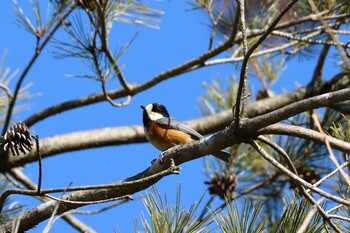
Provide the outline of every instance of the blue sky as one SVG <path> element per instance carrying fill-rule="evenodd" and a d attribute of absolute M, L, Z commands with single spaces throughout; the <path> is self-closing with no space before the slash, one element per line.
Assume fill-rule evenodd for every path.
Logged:
<path fill-rule="evenodd" d="M 116 23 L 113 27 L 110 43 L 112 48 L 120 47 L 131 39 L 136 32 L 140 33 L 119 62 L 123 68 L 123 72 L 128 82 L 142 83 L 162 72 L 186 61 L 206 51 L 209 42 L 210 28 L 204 24 L 208 22 L 205 13 L 198 11 L 186 11 L 192 7 L 184 1 L 150 1 L 153 8 L 163 10 L 165 14 L 161 16 L 160 30 L 121 23 Z M 141 110 L 139 106 L 157 101 L 166 104 L 171 115 L 180 120 L 189 120 L 201 116 L 197 98 L 205 92 L 201 82 L 209 82 L 215 76 L 229 77 L 231 74 L 238 75 L 238 71 L 231 65 L 220 65 L 185 74 L 171 79 L 133 97 L 130 105 L 123 108 L 115 108 L 105 102 L 65 112 L 47 119 L 35 125 L 31 130 L 42 138 L 65 133 L 98 128 L 141 124 Z M 101 184 L 123 179 L 144 170 L 159 152 L 148 143 L 94 149 L 62 154 L 43 160 L 43 188 L 64 187 L 71 182 L 75 185 L 84 185 Z M 67 77 L 67 74 L 91 73 L 81 61 L 72 58 L 57 60 L 52 55 L 53 48 L 50 44 L 45 49 L 27 76 L 24 84 L 33 83 L 30 92 L 37 95 L 30 100 L 25 102 L 26 108 L 16 115 L 16 121 L 22 120 L 38 111 L 55 104 L 101 91 L 99 83 L 91 80 Z M 0 28 L 1 53 L 7 48 L 8 53 L 4 66 L 22 71 L 31 57 L 35 47 L 35 40 L 32 35 L 17 26 L 13 11 L 14 7 L 11 1 L 0 1 L 0 13 L 2 17 Z M 166 177 L 157 184 L 161 193 L 166 193 L 170 201 L 175 203 L 176 185 L 182 183 L 182 206 L 189 208 L 192 203 L 200 198 L 204 191 L 203 159 L 181 165 L 181 175 Z M 113 232 L 113 228 L 126 232 L 134 232 L 133 220 L 146 211 L 138 197 L 145 192 L 133 195 L 136 200 L 100 214 L 88 216 L 77 216 L 98 232 Z M 273 86 L 276 93 L 294 89 L 297 83 L 306 84 L 313 70 L 308 68 L 315 59 L 309 61 L 293 59 L 283 73 L 283 77 Z M 73 232 L 72 228 L 59 219 L 50 232 Z M 37 164 L 33 163 L 24 167 L 23 171 L 36 182 L 37 176 Z M 12 200 L 18 200 L 30 208 L 40 203 L 32 198 L 16 196 Z M 328 61 L 325 78 L 337 71 L 332 61 Z M 108 90 L 120 88 L 116 79 L 107 83 Z M 259 89 L 256 78 L 248 77 L 255 91 Z M 42 232 L 45 222 L 29 232 Z M 26 3 L 19 1 L 26 13 L 31 13 Z M 100 205 L 82 208 L 82 210 L 100 209 Z M 13 81 L 11 87 L 15 84 L 18 74 Z M 58 32 L 57 39 L 64 33 Z"/>

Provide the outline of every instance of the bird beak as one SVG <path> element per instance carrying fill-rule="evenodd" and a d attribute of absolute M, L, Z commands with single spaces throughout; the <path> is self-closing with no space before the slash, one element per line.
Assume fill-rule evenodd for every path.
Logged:
<path fill-rule="evenodd" d="M 141 109 L 145 110 L 145 106 L 141 106 L 140 105 Z"/>

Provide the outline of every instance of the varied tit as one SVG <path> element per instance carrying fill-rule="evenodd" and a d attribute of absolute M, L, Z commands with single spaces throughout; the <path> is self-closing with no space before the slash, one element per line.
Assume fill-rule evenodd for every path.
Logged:
<path fill-rule="evenodd" d="M 166 108 L 162 104 L 158 103 L 153 103 L 146 106 L 140 106 L 143 110 L 143 122 L 145 134 L 149 142 L 159 150 L 164 151 L 170 148 L 180 144 L 187 144 L 195 141 L 204 138 L 203 136 L 193 129 L 188 126 L 184 124 L 179 122 L 173 118 L 171 118 Z M 223 151 L 219 151 L 212 154 L 216 157 L 226 162 L 229 162 L 230 154 Z"/>

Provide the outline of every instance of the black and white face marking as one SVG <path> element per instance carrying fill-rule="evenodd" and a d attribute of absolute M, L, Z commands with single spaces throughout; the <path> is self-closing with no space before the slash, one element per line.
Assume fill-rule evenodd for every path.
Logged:
<path fill-rule="evenodd" d="M 150 104 L 145 107 L 144 108 L 144 118 L 146 114 L 149 120 L 150 119 L 151 121 L 155 121 L 162 118 L 166 118 L 170 117 L 168 112 L 164 105 L 163 105 L 159 103 L 153 103 L 151 104 Z"/>
<path fill-rule="evenodd" d="M 152 103 L 153 108 L 152 109 L 153 112 L 161 114 L 162 116 L 167 118 L 170 117 L 170 116 L 167 110 L 164 105 L 163 105 L 159 103 Z"/>

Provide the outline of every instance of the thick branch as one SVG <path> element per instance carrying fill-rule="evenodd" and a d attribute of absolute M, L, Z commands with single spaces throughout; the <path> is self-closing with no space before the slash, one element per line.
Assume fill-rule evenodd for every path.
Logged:
<path fill-rule="evenodd" d="M 91 130 L 59 135 L 41 140 L 41 152 L 42 158 L 65 152 L 90 148 L 142 142 L 146 142 L 142 126 L 128 126 L 126 127 L 119 127 Z M 268 112 L 304 98 L 306 93 L 306 88 L 300 88 L 296 91 L 280 95 L 270 99 L 265 99 L 254 103 L 248 106 L 247 109 L 248 116 L 251 117 Z M 233 118 L 232 111 L 228 110 L 214 115 L 193 120 L 187 122 L 190 126 L 194 128 L 202 134 L 207 134 L 219 131 L 220 130 L 231 123 Z M 34 151 L 33 151 L 25 156 L 12 156 L 0 163 L 0 171 L 23 165 L 30 162 L 36 161 L 37 158 Z"/>
<path fill-rule="evenodd" d="M 84 131 L 60 135 L 44 139 L 41 142 L 41 153 L 43 158 L 53 155 L 70 151 L 91 148 L 124 144 L 146 142 L 142 126 L 128 126 L 122 127 L 108 128 Z M 271 98 L 261 100 L 248 105 L 247 110 L 248 117 L 254 118 L 253 117 L 267 113 L 292 103 L 295 103 L 305 98 L 308 94 L 306 86 L 291 92 L 287 93 Z M 203 134 L 207 134 L 219 131 L 231 123 L 233 118 L 232 111 L 228 110 L 223 112 L 206 117 L 204 117 L 189 121 L 187 123 L 199 132 Z M 34 161 L 36 161 L 35 151 L 33 151 L 25 156 L 15 157 L 13 156 L 9 157 L 7 161 L 3 161 L 0 164 L 0 171 L 2 171 Z M 332 90 L 332 86 L 326 83 L 322 86 L 328 89 L 321 88 L 322 92 L 326 90 Z M 281 119 L 286 119 L 283 112 L 281 109 L 278 113 Z M 253 133 L 256 131 L 251 131 L 249 133 Z M 279 122 L 274 120 L 273 123 Z M 296 108 L 297 112 L 301 112 Z M 267 122 L 271 122 L 269 118 Z M 260 121 L 259 120 L 254 122 L 256 123 Z M 265 126 L 259 128 L 264 128 Z"/>
<path fill-rule="evenodd" d="M 108 128 L 84 131 L 59 135 L 43 139 L 40 142 L 40 150 L 42 158 L 61 153 L 90 148 L 123 144 L 142 142 L 146 141 L 145 140 L 143 129 L 141 126 L 130 126 L 128 127 L 122 127 Z M 21 156 L 10 156 L 7 161 L 3 160 L 0 164 L 0 170 L 4 171 L 14 167 L 20 166 L 37 160 L 36 150 L 34 148 L 29 154 Z"/>
<path fill-rule="evenodd" d="M 239 132 L 235 132 L 234 125 L 232 124 L 209 138 L 205 138 L 192 144 L 174 147 L 164 152 L 162 161 L 158 160 L 150 167 L 138 174 L 125 180 L 125 181 L 130 182 L 138 180 L 139 182 L 130 183 L 130 185 L 120 186 L 113 188 L 97 190 L 78 191 L 62 197 L 71 201 L 93 201 L 109 199 L 129 195 L 142 190 L 148 187 L 158 181 L 161 177 L 148 178 L 165 170 L 171 166 L 171 161 L 174 161 L 176 165 L 184 163 L 222 149 L 234 144 L 239 143 L 245 140 L 249 140 L 249 136 L 253 132 L 257 132 L 264 124 L 258 123 L 256 119 L 265 118 L 272 113 L 268 113 L 264 115 L 256 117 L 252 119 L 242 121 Z M 274 113 L 282 115 L 273 117 L 269 124 L 276 123 L 272 120 L 279 120 L 282 116 L 287 118 L 292 114 L 298 114 L 304 112 L 304 105 L 307 104 L 311 107 L 320 107 L 346 100 L 350 94 L 350 88 L 303 100 L 284 108 L 286 112 L 282 112 L 278 108 Z M 48 218 L 52 213 L 53 208 L 58 203 L 55 201 L 52 201 L 42 204 L 18 217 L 21 221 L 20 229 L 24 230 L 29 228 Z M 311 190 L 335 201 L 350 206 L 350 202 L 346 200 L 334 196 L 315 187 L 301 179 L 273 159 L 272 163 L 289 176 Z M 84 204 L 76 204 L 63 202 L 58 205 L 57 214 L 82 206 Z M 5 232 L 10 230 L 12 225 L 18 218 L 2 226 L 0 231 Z"/>
<path fill-rule="evenodd" d="M 309 110 L 332 105 L 333 104 L 338 103 L 349 100 L 350 94 L 350 87 L 345 89 L 341 90 L 320 95 L 303 100 L 293 103 L 269 113 L 247 120 L 244 124 L 244 133 L 254 132 L 258 129 L 260 129 L 281 121 L 288 118 Z M 239 132 L 242 133 L 242 131 Z"/>
<path fill-rule="evenodd" d="M 86 225 L 74 216 L 68 214 L 63 216 L 62 215 L 63 221 L 64 220 L 73 227 L 80 232 L 89 233 L 95 233 L 95 231 L 90 227 Z M 26 176 L 18 169 L 12 169 L 9 173 L 14 179 L 20 182 L 28 189 L 33 190 L 37 190 L 37 186 Z M 43 202 L 49 201 L 50 199 L 46 197 L 42 196 L 36 197 Z"/>
<path fill-rule="evenodd" d="M 302 138 L 314 141 L 319 143 L 324 144 L 325 138 L 325 136 L 318 132 L 313 130 L 297 126 L 278 123 L 277 123 L 258 130 L 258 134 L 266 134 L 287 135 Z M 327 139 L 332 147 L 332 148 L 345 152 L 350 152 L 350 143 L 334 138 L 330 136 L 326 136 Z"/>
<path fill-rule="evenodd" d="M 0 226 L 0 232 L 11 232 L 13 225 L 19 222 L 19 233 L 32 228 L 41 222 L 51 217 L 54 210 L 56 215 L 58 215 L 73 209 L 86 205 L 83 202 L 91 203 L 91 201 L 97 201 L 116 198 L 124 196 L 123 193 L 133 194 L 134 193 L 143 190 L 152 185 L 166 175 L 174 174 L 178 174 L 178 168 L 172 165 L 172 163 L 169 159 L 168 167 L 166 167 L 157 163 L 157 166 L 161 166 L 160 172 L 153 172 L 156 170 L 154 169 L 147 168 L 143 173 L 123 181 L 114 182 L 115 187 L 96 190 L 91 190 L 77 191 L 63 196 L 61 199 L 72 201 L 73 202 L 61 202 L 54 200 L 46 202 L 26 212 L 6 223 Z M 144 172 L 148 175 L 143 176 Z"/>

